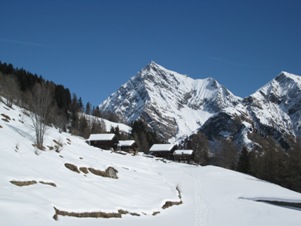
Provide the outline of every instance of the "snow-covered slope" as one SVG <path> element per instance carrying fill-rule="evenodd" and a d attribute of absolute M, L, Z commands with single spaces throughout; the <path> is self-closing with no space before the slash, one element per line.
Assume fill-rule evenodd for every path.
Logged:
<path fill-rule="evenodd" d="M 180 226 L 184 225 L 239 226 L 264 226 L 269 225 L 278 226 L 282 225 L 299 226 L 301 222 L 300 211 L 295 209 L 281 207 L 252 200 L 276 200 L 297 203 L 301 203 L 301 194 L 283 188 L 257 179 L 253 177 L 212 166 L 202 167 L 163 161 L 153 158 L 147 158 L 142 155 L 135 156 L 113 153 L 89 146 L 84 139 L 65 133 L 61 133 L 55 128 L 49 128 L 45 140 L 46 151 L 37 151 L 33 146 L 33 132 L 30 126 L 30 120 L 25 112 L 17 107 L 9 109 L 0 102 L 0 207 L 1 225 L 19 226 L 28 225 L 90 225 L 105 225 L 109 226 L 124 225 L 138 226 L 169 225 Z M 114 179 L 95 175 L 90 170 L 86 173 L 85 168 L 92 168 L 96 170 L 104 170 L 110 166 L 117 170 L 118 179 Z M 90 216 L 97 213 L 101 216 L 117 216 L 122 218 L 78 218 L 71 215 Z M 35 182 L 37 183 L 27 186 L 17 186 L 11 182 Z M 76 172 L 66 169 L 66 162 L 75 166 L 81 171 Z M 171 201 L 177 204 L 166 209 L 162 208 L 167 201 Z M 51 149 L 59 143 L 63 145 L 58 152 Z M 55 217 L 55 208 L 59 210 Z"/>
<path fill-rule="evenodd" d="M 234 96 L 231 92 L 221 85 L 215 80 L 211 78 L 201 79 L 196 80 L 167 69 L 153 62 L 141 70 L 137 75 L 133 77 L 116 92 L 114 93 L 100 105 L 100 110 L 112 112 L 116 113 L 130 123 L 139 118 L 144 118 L 152 128 L 165 138 L 178 138 L 184 135 L 186 136 L 197 130 L 205 121 L 221 109 L 229 107 L 234 108 L 240 102 L 240 98 Z"/>

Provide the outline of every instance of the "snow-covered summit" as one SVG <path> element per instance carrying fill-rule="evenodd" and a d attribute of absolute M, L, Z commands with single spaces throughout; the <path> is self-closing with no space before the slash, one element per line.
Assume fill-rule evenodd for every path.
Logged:
<path fill-rule="evenodd" d="M 301 119 L 300 113 L 301 107 L 301 77 L 297 75 L 292 74 L 285 72 L 281 72 L 278 76 L 261 88 L 251 95 L 252 102 L 250 108 L 254 113 L 253 115 L 256 115 L 257 121 L 263 124 L 271 126 L 277 127 L 278 130 L 294 136 L 296 135 L 300 135 L 301 129 L 300 125 Z"/>
<path fill-rule="evenodd" d="M 254 93 L 255 94 L 250 95 L 256 98 L 263 98 L 259 96 L 263 96 L 265 97 L 272 94 L 277 96 L 278 97 L 284 97 L 291 93 L 296 93 L 301 87 L 301 77 L 287 72 L 282 71 L 278 76 L 258 90 Z"/>
<path fill-rule="evenodd" d="M 116 113 L 126 121 L 130 123 L 139 118 L 143 118 L 148 124 L 153 129 L 164 138 L 172 142 L 186 137 L 200 130 L 213 140 L 219 137 L 229 137 L 242 145 L 253 146 L 248 136 L 251 131 L 256 131 L 263 136 L 271 136 L 286 149 L 288 149 L 290 140 L 297 136 L 301 136 L 301 77 L 287 72 L 281 72 L 278 76 L 251 95 L 243 99 L 234 95 L 226 88 L 220 84 L 213 78 L 193 79 L 187 76 L 165 68 L 154 62 L 151 62 L 100 105 L 101 110 Z"/>
<path fill-rule="evenodd" d="M 151 62 L 126 83 L 120 87 L 118 91 L 114 93 L 99 106 L 102 111 L 114 112 L 130 123 L 139 118 L 144 118 L 153 129 L 160 132 L 162 137 L 167 138 L 178 137 L 190 134 L 196 130 L 210 117 L 217 112 L 224 108 L 233 107 L 242 100 L 231 93 L 231 92 L 212 78 L 198 79 L 196 80 L 189 77 L 167 69 L 154 62 Z"/>

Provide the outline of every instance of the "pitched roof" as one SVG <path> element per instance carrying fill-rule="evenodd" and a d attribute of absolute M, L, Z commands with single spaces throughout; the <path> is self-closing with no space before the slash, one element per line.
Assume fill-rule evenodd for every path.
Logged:
<path fill-rule="evenodd" d="M 192 155 L 193 154 L 193 150 L 177 150 L 172 154 L 177 155 Z"/>
<path fill-rule="evenodd" d="M 154 144 L 150 149 L 151 152 L 160 151 L 171 151 L 174 147 L 176 145 L 172 144 Z"/>
<path fill-rule="evenodd" d="M 115 134 L 107 133 L 109 134 L 91 134 L 89 138 L 86 140 L 91 141 L 109 141 L 113 140 L 113 139 L 115 136 Z"/>
<path fill-rule="evenodd" d="M 119 146 L 123 147 L 128 146 L 132 146 L 135 142 L 135 140 L 123 140 L 119 141 L 118 147 Z"/>

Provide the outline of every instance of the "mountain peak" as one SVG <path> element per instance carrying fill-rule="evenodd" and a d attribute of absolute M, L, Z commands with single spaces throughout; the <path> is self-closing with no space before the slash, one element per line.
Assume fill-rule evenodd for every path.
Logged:
<path fill-rule="evenodd" d="M 168 71 L 168 70 L 154 61 L 152 61 L 141 70 L 143 71 L 150 71 L 152 70 L 157 71 L 159 70 Z"/>
<path fill-rule="evenodd" d="M 153 61 L 145 67 L 135 76 L 100 105 L 101 111 L 113 112 L 129 123 L 133 122 L 139 118 L 144 118 L 152 128 L 157 131 L 166 139 L 182 136 L 186 134 L 190 134 L 195 131 L 211 116 L 225 107 L 232 107 L 240 100 L 223 87 L 215 80 L 211 78 L 203 79 L 193 79 L 187 76 L 165 68 Z"/>
<path fill-rule="evenodd" d="M 162 66 L 153 61 L 152 61 L 142 69 L 135 77 L 139 77 L 140 78 L 144 80 L 142 81 L 148 81 L 152 82 L 156 84 L 162 82 L 162 80 L 169 82 L 170 79 L 175 80 L 175 75 L 179 75 L 178 73 L 165 68 L 165 67 Z"/>
<path fill-rule="evenodd" d="M 289 79 L 299 83 L 301 82 L 301 77 L 297 75 L 284 71 L 283 71 L 274 79 L 279 82 L 280 82 L 284 80 Z"/>
<path fill-rule="evenodd" d="M 154 61 L 152 61 L 147 65 L 152 66 L 156 66 L 154 67 L 159 66 L 161 66 Z"/>

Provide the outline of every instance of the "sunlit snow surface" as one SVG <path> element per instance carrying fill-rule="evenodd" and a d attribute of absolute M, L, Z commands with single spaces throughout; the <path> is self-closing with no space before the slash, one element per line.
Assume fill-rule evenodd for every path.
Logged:
<path fill-rule="evenodd" d="M 37 152 L 33 146 L 33 136 L 29 118 L 17 107 L 9 110 L 0 102 L 0 207 L 1 225 L 9 226 L 26 225 L 61 225 L 65 226 L 76 225 L 104 225 L 108 226 L 123 225 L 140 226 L 177 225 L 181 226 L 186 225 L 238 226 L 301 225 L 301 211 L 252 201 L 257 199 L 270 200 L 278 200 L 290 202 L 301 202 L 301 194 L 283 188 L 250 176 L 212 166 L 203 167 L 169 162 L 165 163 L 155 158 L 149 158 L 141 156 L 122 155 L 105 151 L 89 146 L 84 139 L 65 133 L 60 133 L 54 127 L 48 130 L 45 142 L 46 151 Z M 113 212 L 121 209 L 140 214 L 140 217 L 128 215 L 123 215 L 121 219 L 81 218 L 65 217 L 59 216 L 57 222 L 53 219 L 54 207 L 67 211 L 80 212 L 91 212 L 96 211 Z M 101 170 L 111 166 L 118 170 L 118 179 L 105 178 L 88 173 L 88 174 L 72 172 L 63 165 L 70 162 L 78 167 L 90 167 Z M 56 183 L 56 187 L 39 183 L 29 186 L 19 187 L 10 183 L 11 179 L 21 181 L 32 180 Z M 162 205 L 167 201 L 179 201 L 177 186 L 180 191 L 183 204 L 162 210 Z M 49 147 L 54 146 L 56 140 L 64 144 L 61 152 L 50 151 Z M 9 116 L 9 122 L 3 121 L 4 115 Z M 155 216 L 151 215 L 156 211 L 160 213 Z"/>

